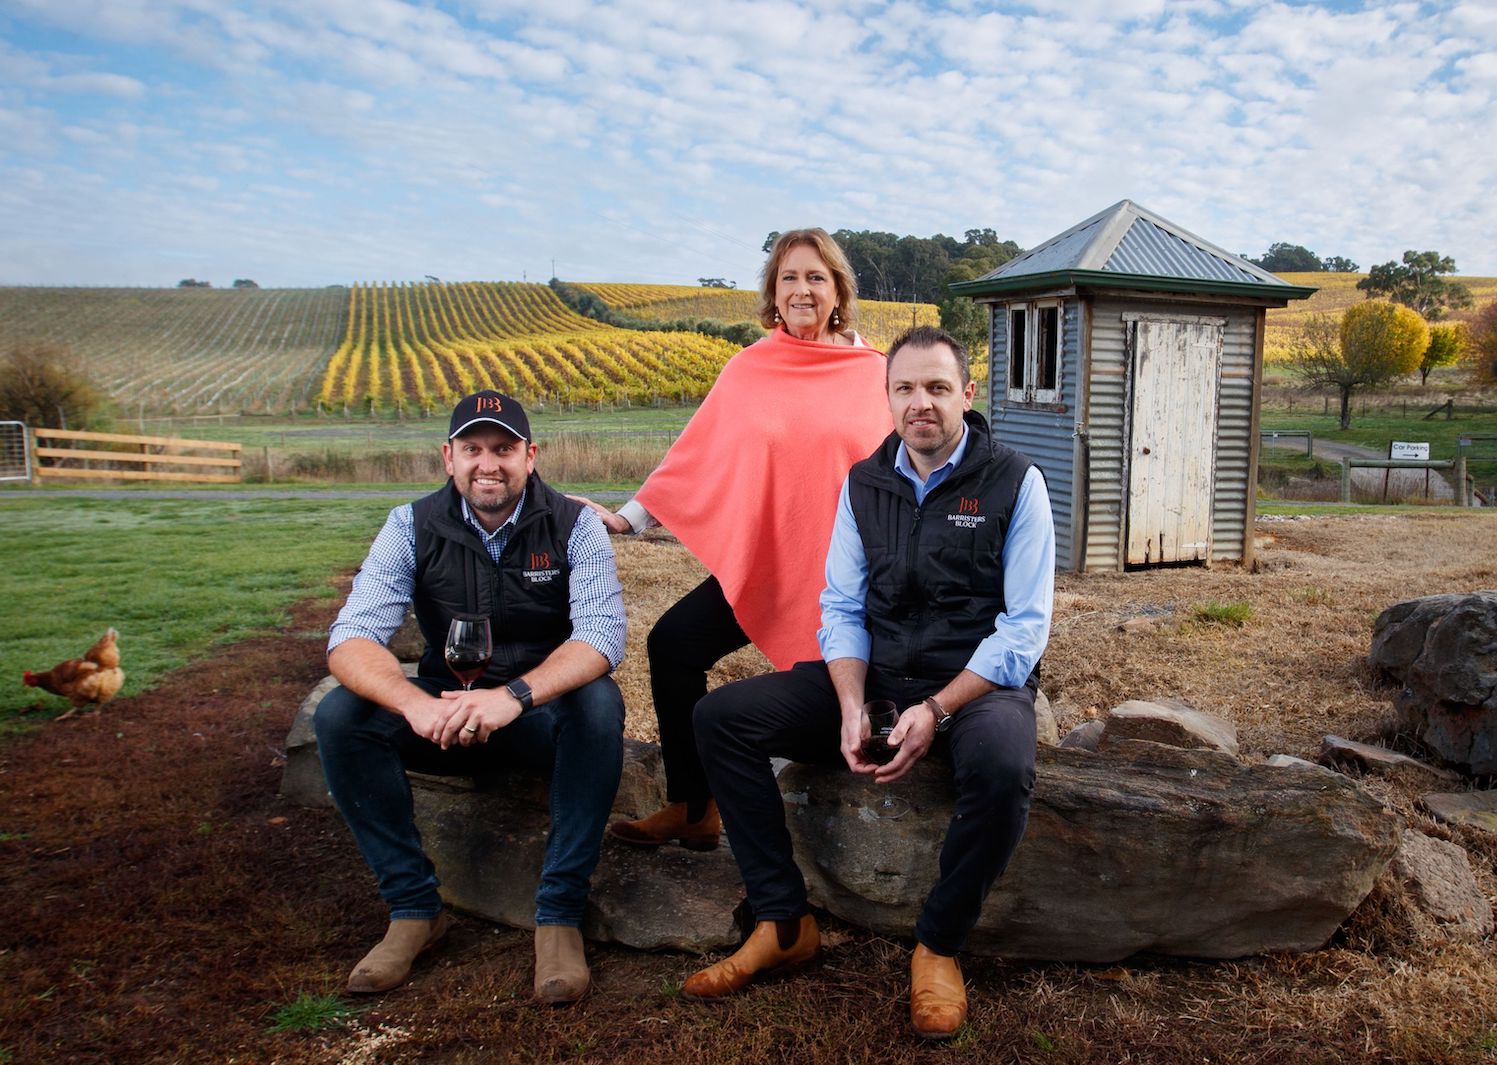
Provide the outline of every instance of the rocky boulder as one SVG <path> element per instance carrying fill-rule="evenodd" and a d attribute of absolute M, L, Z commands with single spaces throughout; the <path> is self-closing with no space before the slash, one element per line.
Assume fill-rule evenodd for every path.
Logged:
<path fill-rule="evenodd" d="M 1235 726 L 1224 718 L 1201 711 L 1179 700 L 1157 698 L 1150 700 L 1129 700 L 1110 710 L 1105 718 L 1097 749 L 1104 750 L 1119 740 L 1144 740 L 1178 747 L 1217 750 L 1235 757 L 1239 751 Z"/>
<path fill-rule="evenodd" d="M 1492 905 L 1483 895 L 1472 871 L 1466 851 L 1458 845 L 1405 828 L 1399 849 L 1389 866 L 1388 875 L 1401 890 L 1406 903 L 1433 925 L 1422 930 L 1416 920 L 1415 928 L 1427 938 L 1435 934 L 1443 939 L 1469 941 L 1488 935 L 1495 929 Z"/>
<path fill-rule="evenodd" d="M 969 945 L 972 952 L 1022 958 L 1110 963 L 1141 952 L 1226 959 L 1268 951 L 1317 950 L 1365 897 L 1398 846 L 1402 822 L 1348 778 L 1316 768 L 1248 766 L 1219 751 L 1178 749 L 1138 740 L 1117 740 L 1103 753 L 1056 746 L 1039 748 L 1034 798 L 1026 836 L 988 901 Z M 892 789 L 914 807 L 900 820 L 879 819 L 872 810 L 883 789 L 849 773 L 822 767 L 791 765 L 780 775 L 795 847 L 815 903 L 845 920 L 893 936 L 909 936 L 933 880 L 954 797 L 950 770 L 929 758 Z"/>
<path fill-rule="evenodd" d="M 514 927 L 533 928 L 534 901 L 549 820 L 547 782 L 538 774 L 515 772 L 484 780 L 410 774 L 417 821 L 427 853 L 437 867 L 444 899 L 457 909 Z M 649 949 L 668 948 L 699 952 L 737 945 L 739 938 L 732 914 L 744 892 L 728 846 L 709 852 L 690 852 L 677 847 L 642 849 L 606 839 L 582 928 L 587 938 Z M 312 691 L 299 709 L 288 737 L 280 794 L 291 801 L 305 806 L 331 806 L 317 753 L 312 717 L 318 702 L 337 682 L 329 676 Z M 655 811 L 665 800 L 658 746 L 626 739 L 623 775 L 612 813 L 617 818 L 635 818 Z"/>
<path fill-rule="evenodd" d="M 1400 603 L 1384 611 L 1375 622 L 1369 660 L 1405 686 L 1394 702 L 1400 727 L 1415 734 L 1441 756 L 1477 775 L 1497 773 L 1497 590 L 1477 593 L 1436 595 Z"/>

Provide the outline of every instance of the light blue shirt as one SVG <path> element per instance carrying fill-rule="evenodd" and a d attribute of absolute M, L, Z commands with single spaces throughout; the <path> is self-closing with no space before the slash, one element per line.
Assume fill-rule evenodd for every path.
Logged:
<path fill-rule="evenodd" d="M 995 617 L 994 631 L 975 648 L 966 668 L 999 687 L 1019 687 L 1025 682 L 1047 645 L 1053 602 L 1055 553 L 1053 523 L 1045 481 L 1037 467 L 1030 468 L 1021 484 L 1002 549 L 1006 610 Z M 844 479 L 826 564 L 826 586 L 820 598 L 823 626 L 817 633 L 824 661 L 852 658 L 868 661 L 872 639 L 864 624 L 869 567 L 851 504 L 848 481 Z M 950 460 L 923 481 L 913 468 L 903 442 L 898 447 L 894 469 L 912 484 L 918 505 L 959 466 L 970 436 L 965 432 Z"/>
<path fill-rule="evenodd" d="M 349 638 L 361 637 L 385 645 L 404 620 L 415 591 L 415 535 L 411 503 L 393 508 L 353 581 L 352 592 L 330 631 L 328 651 Z M 570 617 L 573 628 L 571 638 L 591 645 L 616 669 L 623 657 L 626 624 L 621 584 L 618 580 L 612 548 L 600 519 L 589 509 L 583 507 L 568 539 Z M 492 533 L 485 531 L 463 499 L 461 504 L 464 520 L 478 532 L 491 558 L 498 563 L 526 503 L 524 493 L 508 520 Z"/>

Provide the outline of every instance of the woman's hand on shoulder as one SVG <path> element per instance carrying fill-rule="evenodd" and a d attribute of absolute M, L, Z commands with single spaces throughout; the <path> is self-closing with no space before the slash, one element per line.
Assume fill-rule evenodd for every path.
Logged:
<path fill-rule="evenodd" d="M 568 494 L 567 498 L 584 505 L 597 514 L 607 530 L 611 533 L 621 535 L 632 532 L 632 528 L 627 519 L 615 512 L 583 496 Z"/>

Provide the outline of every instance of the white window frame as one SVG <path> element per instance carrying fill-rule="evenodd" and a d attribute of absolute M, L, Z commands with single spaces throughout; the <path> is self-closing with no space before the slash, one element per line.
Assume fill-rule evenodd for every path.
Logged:
<path fill-rule="evenodd" d="M 1009 303 L 1003 306 L 1005 317 L 1005 367 L 1006 401 L 1012 405 L 1039 406 L 1056 406 L 1060 404 L 1063 386 L 1064 330 L 1064 308 L 1062 300 L 1053 298 Z M 1041 311 L 1052 308 L 1056 311 L 1054 388 L 1039 387 L 1037 383 L 1042 363 L 1039 326 Z M 1015 311 L 1023 311 L 1025 323 L 1022 363 L 1024 373 L 1023 384 L 1016 388 L 1012 382 L 1015 357 L 1020 354 L 1013 349 L 1013 321 Z"/>

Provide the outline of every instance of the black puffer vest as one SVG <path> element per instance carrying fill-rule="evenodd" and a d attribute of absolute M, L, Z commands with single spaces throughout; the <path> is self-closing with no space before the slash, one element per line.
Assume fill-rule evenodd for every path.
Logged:
<path fill-rule="evenodd" d="M 443 654 L 449 623 L 455 614 L 490 616 L 495 653 L 489 669 L 475 686 L 493 688 L 534 668 L 571 635 L 568 542 L 582 506 L 549 488 L 534 473 L 528 478 L 522 514 L 496 566 L 477 533 L 463 518 L 459 494 L 451 482 L 413 504 L 416 565 L 413 609 L 427 646 L 419 664 L 420 676 L 451 678 Z"/>
<path fill-rule="evenodd" d="M 872 637 L 870 667 L 888 676 L 928 681 L 934 691 L 964 669 L 977 645 L 992 633 L 997 615 L 1005 610 L 1002 555 L 1004 541 L 1020 487 L 1032 463 L 1021 454 L 993 440 L 983 416 L 969 410 L 964 419 L 970 437 L 960 465 L 917 506 L 913 486 L 893 469 L 900 438 L 892 433 L 872 456 L 854 465 L 850 474 L 850 500 L 870 567 L 865 624 Z"/>

